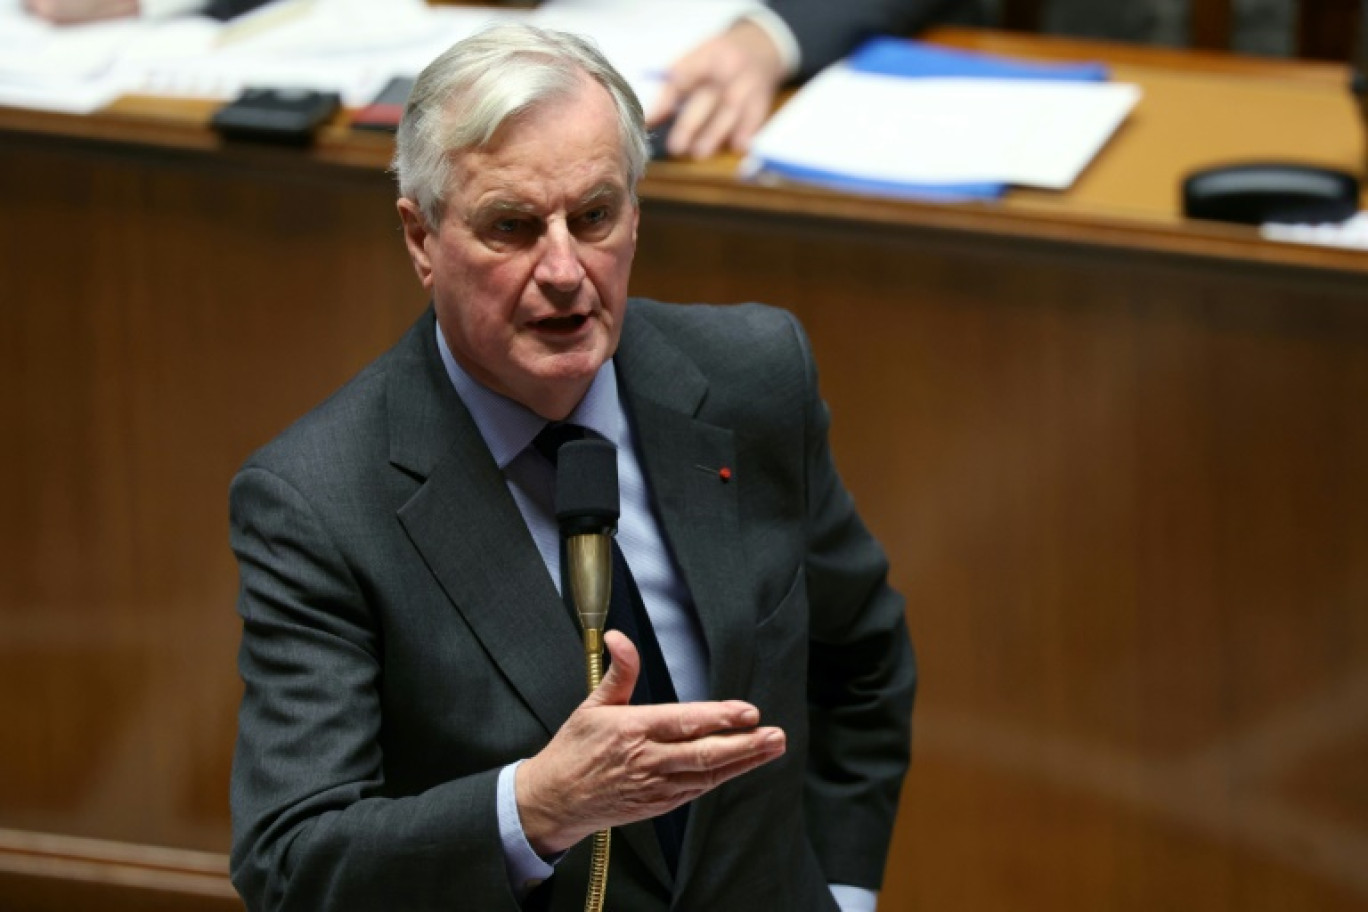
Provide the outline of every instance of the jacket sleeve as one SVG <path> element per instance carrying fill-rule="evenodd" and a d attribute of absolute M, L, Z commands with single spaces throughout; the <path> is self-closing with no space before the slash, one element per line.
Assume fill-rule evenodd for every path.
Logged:
<path fill-rule="evenodd" d="M 848 53 L 865 39 L 878 34 L 906 35 L 935 21 L 938 16 L 964 4 L 966 0 L 809 0 L 772 0 L 770 6 L 785 22 L 793 33 L 801 52 L 799 78 L 806 78 Z"/>
<path fill-rule="evenodd" d="M 808 833 L 829 882 L 878 890 L 881 884 L 903 780 L 910 761 L 911 715 L 917 672 L 905 618 L 904 600 L 888 585 L 886 557 L 856 512 L 854 501 L 836 472 L 828 442 L 829 415 L 817 389 L 817 378 L 806 340 L 793 320 L 806 361 L 807 409 L 805 437 L 806 507 L 806 581 L 810 611 L 808 688 L 809 746 L 804 798 Z"/>
<path fill-rule="evenodd" d="M 380 742 L 381 632 L 362 590 L 311 504 L 296 488 L 265 468 L 244 468 L 231 490 L 231 542 L 240 566 L 239 610 L 244 627 L 238 663 L 244 686 L 231 787 L 233 822 L 232 879 L 250 910 L 486 909 L 516 911 L 503 859 L 496 812 L 496 770 L 451 781 L 411 797 L 386 798 Z"/>

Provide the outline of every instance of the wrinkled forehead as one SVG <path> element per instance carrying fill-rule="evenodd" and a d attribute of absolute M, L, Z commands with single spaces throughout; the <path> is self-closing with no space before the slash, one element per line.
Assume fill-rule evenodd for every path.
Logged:
<path fill-rule="evenodd" d="M 450 147 L 447 156 L 451 169 L 449 191 L 465 186 L 482 194 L 498 188 L 516 198 L 526 184 L 553 186 L 575 196 L 631 194 L 630 163 L 620 118 L 612 97 L 604 87 L 586 75 L 577 85 L 540 97 L 505 116 L 496 128 L 472 143 Z"/>

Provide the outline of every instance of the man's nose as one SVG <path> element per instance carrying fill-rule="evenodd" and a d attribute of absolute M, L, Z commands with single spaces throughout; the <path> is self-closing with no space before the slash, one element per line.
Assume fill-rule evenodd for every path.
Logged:
<path fill-rule="evenodd" d="M 578 243 L 564 223 L 557 221 L 549 224 L 542 241 L 542 251 L 534 272 L 534 278 L 538 283 L 563 292 L 574 291 L 586 276 L 578 254 Z"/>

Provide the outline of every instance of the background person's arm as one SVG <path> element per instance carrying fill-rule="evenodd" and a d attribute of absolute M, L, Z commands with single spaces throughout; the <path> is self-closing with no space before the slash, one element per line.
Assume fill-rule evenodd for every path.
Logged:
<path fill-rule="evenodd" d="M 39 17 L 52 22 L 63 24 L 137 15 L 139 8 L 138 0 L 25 0 L 24 5 L 26 10 Z"/>
<path fill-rule="evenodd" d="M 158 18 L 198 11 L 205 6 L 204 0 L 24 0 L 25 8 L 31 13 L 46 20 L 60 24 L 67 24 L 138 15 L 151 18 Z"/>
<path fill-rule="evenodd" d="M 858 43 L 875 34 L 906 34 L 956 10 L 974 5 L 971 0 L 774 0 L 767 11 L 738 20 L 731 28 L 694 48 L 671 66 L 666 86 L 647 119 L 655 127 L 675 118 L 665 142 L 670 155 L 704 158 L 722 149 L 744 152 L 772 109 L 777 89 L 792 77 L 805 78 L 850 52 Z"/>

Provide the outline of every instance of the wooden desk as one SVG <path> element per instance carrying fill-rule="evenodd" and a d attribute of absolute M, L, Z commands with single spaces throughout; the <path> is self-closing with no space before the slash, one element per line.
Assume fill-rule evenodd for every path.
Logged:
<path fill-rule="evenodd" d="M 1106 53 L 1146 94 L 1129 124 L 1070 193 L 1015 193 L 1000 205 L 932 206 L 735 183 L 728 162 L 654 165 L 642 188 L 644 215 L 633 291 L 676 301 L 762 299 L 793 308 L 812 332 L 833 412 L 836 455 L 868 521 L 890 549 L 923 666 L 916 750 L 881 909 L 1353 909 L 1368 901 L 1368 254 L 1268 243 L 1249 228 L 1185 222 L 1176 215 L 1177 178 L 1188 168 L 1227 158 L 1294 157 L 1357 169 L 1363 143 L 1338 70 L 945 31 L 943 41 L 1063 57 Z M 230 909 L 226 791 L 239 687 L 234 670 L 236 571 L 226 545 L 226 485 L 239 461 L 393 341 L 424 306 L 393 216 L 387 140 L 331 128 L 312 151 L 224 148 L 204 127 L 208 106 L 128 99 L 91 118 L 0 110 L 0 372 L 6 445 L 0 449 L 0 719 L 0 908 Z"/>

